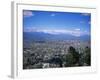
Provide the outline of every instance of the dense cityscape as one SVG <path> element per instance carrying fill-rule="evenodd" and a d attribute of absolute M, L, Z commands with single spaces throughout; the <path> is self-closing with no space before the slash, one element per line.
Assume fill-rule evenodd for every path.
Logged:
<path fill-rule="evenodd" d="M 68 40 L 64 41 L 34 41 L 30 43 L 24 43 L 23 61 L 23 68 L 26 69 L 30 69 L 45 68 L 52 68 L 67 67 L 85 66 L 90 66 L 91 64 L 90 55 L 91 57 L 90 52 L 90 42 L 86 41 L 69 40 Z"/>

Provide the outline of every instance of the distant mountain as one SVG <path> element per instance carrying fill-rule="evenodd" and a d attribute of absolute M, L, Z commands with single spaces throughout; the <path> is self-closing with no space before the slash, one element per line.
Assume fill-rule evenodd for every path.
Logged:
<path fill-rule="evenodd" d="M 41 41 L 50 40 L 48 41 L 53 40 L 90 40 L 90 36 L 89 35 L 85 35 L 77 37 L 72 35 L 66 34 L 58 34 L 54 35 L 56 34 L 52 34 L 41 32 L 24 32 L 23 35 L 23 39 L 26 41 L 34 41 L 32 40 L 37 41 Z"/>

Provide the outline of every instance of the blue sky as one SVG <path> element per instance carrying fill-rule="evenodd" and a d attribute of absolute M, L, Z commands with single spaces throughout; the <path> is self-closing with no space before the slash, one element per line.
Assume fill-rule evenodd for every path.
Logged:
<path fill-rule="evenodd" d="M 42 32 L 56 35 L 59 34 L 70 34 L 74 36 L 78 36 L 76 37 L 83 35 L 90 35 L 90 31 L 91 23 L 90 25 L 91 19 L 91 15 L 88 13 L 78 13 L 72 12 L 74 13 L 68 12 L 59 12 L 43 11 L 36 11 L 28 10 L 24 10 L 23 13 L 23 22 L 24 32 Z"/>

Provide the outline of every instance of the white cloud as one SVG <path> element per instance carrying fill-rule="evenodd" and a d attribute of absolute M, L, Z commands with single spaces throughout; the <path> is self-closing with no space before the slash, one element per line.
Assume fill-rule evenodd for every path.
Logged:
<path fill-rule="evenodd" d="M 80 21 L 81 24 L 82 22 L 82 24 L 86 22 L 84 21 Z"/>
<path fill-rule="evenodd" d="M 49 30 L 51 29 L 47 30 L 49 29 L 37 29 L 33 27 L 28 27 L 24 29 L 24 32 L 41 32 L 55 35 L 62 34 L 68 35 L 66 34 L 72 35 L 78 37 L 82 36 L 83 35 L 89 35 L 91 34 L 87 31 L 82 31 L 78 28 L 72 30 L 68 30 L 67 28 L 67 30 L 63 29 L 62 30 L 56 29 L 52 30 L 54 29 Z"/>
<path fill-rule="evenodd" d="M 81 25 L 82 24 L 86 23 L 91 24 L 91 21 L 86 22 L 84 21 L 80 21 Z"/>
<path fill-rule="evenodd" d="M 80 29 L 78 28 L 74 29 L 77 31 L 80 31 Z"/>
<path fill-rule="evenodd" d="M 91 21 L 89 21 L 88 24 L 91 24 Z"/>
<path fill-rule="evenodd" d="M 33 27 L 25 27 L 24 30 L 24 32 L 37 32 L 38 29 L 37 29 Z"/>
<path fill-rule="evenodd" d="M 82 13 L 83 16 L 89 16 L 91 14 L 89 13 Z"/>
<path fill-rule="evenodd" d="M 52 12 L 51 16 L 55 16 L 54 12 L 53 14 Z"/>
<path fill-rule="evenodd" d="M 23 11 L 24 18 L 25 17 L 30 17 L 36 15 L 31 12 L 33 11 L 25 11 L 27 10 Z"/>

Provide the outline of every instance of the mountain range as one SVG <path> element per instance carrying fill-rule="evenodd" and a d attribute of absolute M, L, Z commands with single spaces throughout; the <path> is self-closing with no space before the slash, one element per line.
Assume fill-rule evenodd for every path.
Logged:
<path fill-rule="evenodd" d="M 56 35 L 42 32 L 23 32 L 23 39 L 26 41 L 34 41 L 32 40 L 37 41 L 48 41 L 53 40 L 51 41 L 56 40 L 82 40 L 85 41 L 83 40 L 87 41 L 90 40 L 90 35 L 74 36 L 69 34 L 54 34 Z"/>

